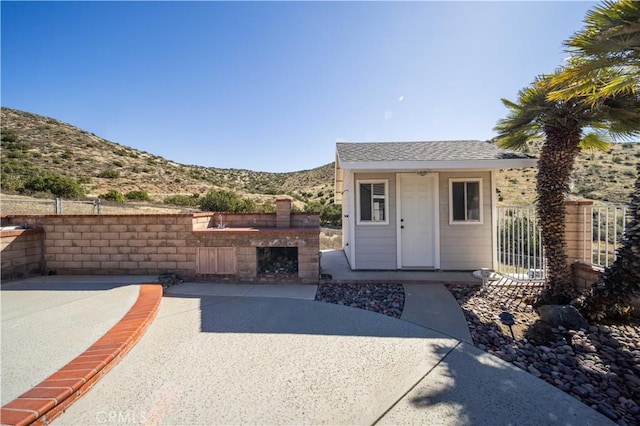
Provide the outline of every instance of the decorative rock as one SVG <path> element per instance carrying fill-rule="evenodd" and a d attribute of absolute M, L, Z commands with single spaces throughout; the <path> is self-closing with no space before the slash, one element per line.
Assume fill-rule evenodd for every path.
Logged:
<path fill-rule="evenodd" d="M 613 399 L 617 399 L 618 398 L 620 394 L 619 393 L 616 389 L 612 388 L 608 388 L 606 391 L 606 393 L 609 397 Z"/>
<path fill-rule="evenodd" d="M 606 416 L 613 420 L 617 420 L 620 416 L 609 406 L 604 404 L 599 404 L 598 407 L 598 411 L 599 411 Z"/>
<path fill-rule="evenodd" d="M 589 392 L 584 388 L 579 385 L 576 385 L 571 388 L 571 390 L 572 392 L 582 396 L 587 395 Z"/>
<path fill-rule="evenodd" d="M 587 330 L 589 326 L 584 318 L 575 307 L 568 305 L 546 305 L 538 307 L 538 311 L 541 320 L 559 329 L 562 327 L 573 330 L 583 329 Z"/>
<path fill-rule="evenodd" d="M 482 296 L 468 287 L 458 286 L 447 286 L 462 305 L 475 345 L 483 344 L 486 350 L 566 392 L 587 405 L 593 407 L 620 425 L 640 425 L 640 406 L 633 401 L 640 399 L 640 325 L 637 321 L 628 326 L 592 324 L 581 331 L 560 325 L 549 329 L 549 341 L 539 345 L 532 339 L 522 337 L 522 328 L 512 341 L 508 328 L 501 329 L 495 325 L 497 314 L 505 310 L 513 313 L 518 324 L 531 326 L 539 319 L 529 307 L 518 307 L 519 296 L 514 297 L 510 290 L 497 289 Z M 574 350 L 567 342 L 575 344 Z"/>
<path fill-rule="evenodd" d="M 533 366 L 531 365 L 527 367 L 527 371 L 536 377 L 541 377 L 542 373 L 537 369 Z"/>

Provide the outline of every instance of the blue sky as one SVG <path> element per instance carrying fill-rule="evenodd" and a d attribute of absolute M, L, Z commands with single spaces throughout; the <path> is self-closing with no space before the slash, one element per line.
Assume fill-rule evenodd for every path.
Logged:
<path fill-rule="evenodd" d="M 582 27 L 583 17 L 597 2 L 111 2 L 1 2 L 1 104 L 5 106 L 60 119 L 112 141 L 186 164 L 280 172 L 310 169 L 333 161 L 336 141 L 387 141 L 491 139 L 496 122 L 507 113 L 499 98 L 515 99 L 518 91 L 530 83 L 536 75 L 554 70 L 566 56 L 561 43 Z"/>

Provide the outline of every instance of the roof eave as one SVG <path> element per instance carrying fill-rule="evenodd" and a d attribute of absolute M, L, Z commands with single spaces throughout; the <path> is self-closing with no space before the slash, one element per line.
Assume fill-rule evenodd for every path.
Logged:
<path fill-rule="evenodd" d="M 467 160 L 431 161 L 340 161 L 339 167 L 343 169 L 362 170 L 452 170 L 475 169 L 493 169 L 537 167 L 538 159 L 532 158 L 519 158 L 516 159 Z"/>

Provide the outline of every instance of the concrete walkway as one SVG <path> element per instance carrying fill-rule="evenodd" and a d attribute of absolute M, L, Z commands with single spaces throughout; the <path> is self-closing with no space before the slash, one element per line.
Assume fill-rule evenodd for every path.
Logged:
<path fill-rule="evenodd" d="M 408 282 L 433 283 L 446 283 L 450 282 L 463 283 L 476 283 L 481 282 L 470 272 L 453 272 L 414 270 L 378 270 L 374 271 L 364 270 L 351 270 L 348 262 L 343 250 L 325 250 L 321 252 L 321 272 L 332 276 L 333 280 L 340 281 L 386 281 L 407 283 Z"/>
<path fill-rule="evenodd" d="M 53 424 L 258 424 L 403 424 L 482 425 L 511 424 L 605 425 L 613 423 L 595 411 L 543 381 L 468 344 L 455 321 L 444 325 L 433 322 L 448 314 L 441 310 L 447 299 L 440 286 L 407 285 L 404 321 L 358 309 L 311 301 L 315 286 L 242 287 L 193 283 L 184 283 L 168 289 L 155 320 L 131 352 L 87 393 L 56 420 Z M 425 311 L 440 310 L 439 315 L 421 314 Z M 444 334 L 431 328 L 445 327 Z"/>

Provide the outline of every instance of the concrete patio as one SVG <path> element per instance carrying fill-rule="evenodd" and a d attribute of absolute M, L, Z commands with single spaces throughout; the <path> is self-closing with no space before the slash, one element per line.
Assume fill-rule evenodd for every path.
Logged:
<path fill-rule="evenodd" d="M 55 424 L 141 423 L 190 424 L 512 424 L 612 424 L 607 418 L 545 382 L 472 346 L 454 330 L 442 333 L 416 317 L 410 322 L 358 309 L 312 301 L 316 286 L 239 287 L 185 282 L 167 290 L 155 320 L 131 352 L 88 392 L 55 420 Z M 99 291 L 103 296 L 84 298 L 85 333 L 100 332 L 94 324 L 111 325 L 117 318 L 106 318 L 99 308 L 111 294 L 124 290 L 119 286 L 128 282 L 134 287 L 143 281 L 138 277 L 79 277 L 52 276 L 17 281 L 2 290 L 2 301 L 17 308 L 2 311 L 3 349 L 38 334 L 32 327 L 14 335 L 13 341 L 6 340 L 4 331 L 18 316 L 32 323 L 53 323 L 55 317 L 62 328 L 65 316 L 79 307 L 68 302 L 80 291 Z M 413 310 L 412 304 L 427 312 L 442 310 L 443 301 L 438 297 L 421 298 L 421 290 L 442 286 L 408 284 L 405 314 Z M 28 304 L 18 309 L 19 296 L 49 301 L 47 310 L 27 310 Z M 43 379 L 35 369 L 24 368 L 23 373 L 33 384 Z M 68 343 L 63 338 L 48 343 L 48 351 L 56 352 Z M 24 359 L 38 355 L 32 347 L 21 354 Z M 4 352 L 2 370 L 5 377 Z"/>

